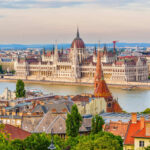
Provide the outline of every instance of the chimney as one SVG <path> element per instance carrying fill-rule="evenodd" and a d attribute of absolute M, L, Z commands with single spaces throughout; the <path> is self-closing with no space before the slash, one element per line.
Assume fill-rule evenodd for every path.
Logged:
<path fill-rule="evenodd" d="M 146 136 L 150 136 L 150 122 L 146 122 Z"/>
<path fill-rule="evenodd" d="M 137 122 L 137 113 L 132 113 L 132 117 L 131 120 L 133 124 L 136 124 Z"/>
<path fill-rule="evenodd" d="M 145 124 L 145 120 L 144 116 L 141 116 L 140 121 L 140 129 L 143 129 Z"/>

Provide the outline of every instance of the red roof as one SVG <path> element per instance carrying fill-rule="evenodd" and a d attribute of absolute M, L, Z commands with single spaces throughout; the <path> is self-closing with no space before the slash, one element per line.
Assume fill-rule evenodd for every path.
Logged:
<path fill-rule="evenodd" d="M 146 138 L 150 138 L 150 136 L 146 136 L 146 125 L 144 123 L 144 128 L 140 130 L 139 130 L 132 136 L 135 137 L 139 137 Z M 145 123 L 148 122 L 150 121 L 145 121 Z"/>
<path fill-rule="evenodd" d="M 122 137 L 126 137 L 125 136 L 127 130 L 128 124 L 128 122 L 116 121 L 117 122 L 112 121 L 111 120 L 109 124 L 106 124 L 105 131 L 110 132 L 115 135 L 118 135 Z"/>
<path fill-rule="evenodd" d="M 124 144 L 129 145 L 133 145 L 134 143 L 134 137 L 138 136 L 137 137 L 139 136 L 144 137 L 146 136 L 144 136 L 145 134 L 145 126 L 141 131 L 140 129 L 141 121 L 139 120 L 138 119 L 137 123 L 133 123 L 130 121 L 126 136 L 124 142 Z"/>
<path fill-rule="evenodd" d="M 82 39 L 80 38 L 75 38 L 72 43 L 71 46 L 71 48 L 74 48 L 74 45 L 76 45 L 76 48 L 85 48 L 85 45 Z"/>
<path fill-rule="evenodd" d="M 7 124 L 4 126 L 4 131 L 10 135 L 10 139 L 21 139 L 22 140 L 26 138 L 32 134 L 28 132 L 24 130 L 23 130 L 20 128 Z"/>

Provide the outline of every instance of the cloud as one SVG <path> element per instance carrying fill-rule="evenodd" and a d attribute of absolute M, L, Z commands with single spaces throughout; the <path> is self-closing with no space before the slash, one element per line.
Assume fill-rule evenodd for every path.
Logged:
<path fill-rule="evenodd" d="M 66 6 L 69 7 L 71 6 L 83 4 L 83 1 L 75 0 L 74 1 L 70 0 L 66 1 L 68 0 L 0 0 L 0 8 L 7 8 L 20 9 L 35 8 L 57 8 Z"/>
<path fill-rule="evenodd" d="M 82 5 L 89 5 L 94 4 L 105 7 L 119 8 L 134 7 L 148 7 L 150 6 L 150 2 L 147 0 L 0 0 L 0 8 L 8 8 L 19 9 L 36 8 L 55 8 L 66 7 L 70 7 Z"/>

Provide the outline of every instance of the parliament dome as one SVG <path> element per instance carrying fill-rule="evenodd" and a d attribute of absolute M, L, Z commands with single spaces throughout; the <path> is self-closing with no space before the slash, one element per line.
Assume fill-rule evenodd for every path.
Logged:
<path fill-rule="evenodd" d="M 80 37 L 79 34 L 79 30 L 77 28 L 77 35 L 75 39 L 73 41 L 71 45 L 71 48 L 74 48 L 74 45 L 76 45 L 76 48 L 85 48 L 85 45 L 83 41 Z"/>

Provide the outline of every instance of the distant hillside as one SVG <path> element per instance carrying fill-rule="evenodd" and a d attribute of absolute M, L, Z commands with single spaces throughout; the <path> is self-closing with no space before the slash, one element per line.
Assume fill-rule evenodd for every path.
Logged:
<path fill-rule="evenodd" d="M 53 48 L 53 44 L 32 44 L 28 45 L 20 44 L 0 44 L 0 49 L 20 49 L 35 48 L 40 48 L 51 49 Z M 137 47 L 135 46 L 142 47 L 150 47 L 150 43 L 116 43 L 118 44 L 115 46 L 119 47 Z M 63 44 L 58 44 L 58 47 L 59 49 L 64 48 L 62 49 L 70 48 L 70 45 L 72 44 L 65 44 L 61 45 Z M 86 44 L 86 46 L 94 47 L 96 45 L 94 44 Z M 108 47 L 113 47 L 113 44 L 112 43 L 108 43 L 107 46 Z M 103 44 L 100 45 L 103 47 Z"/>

